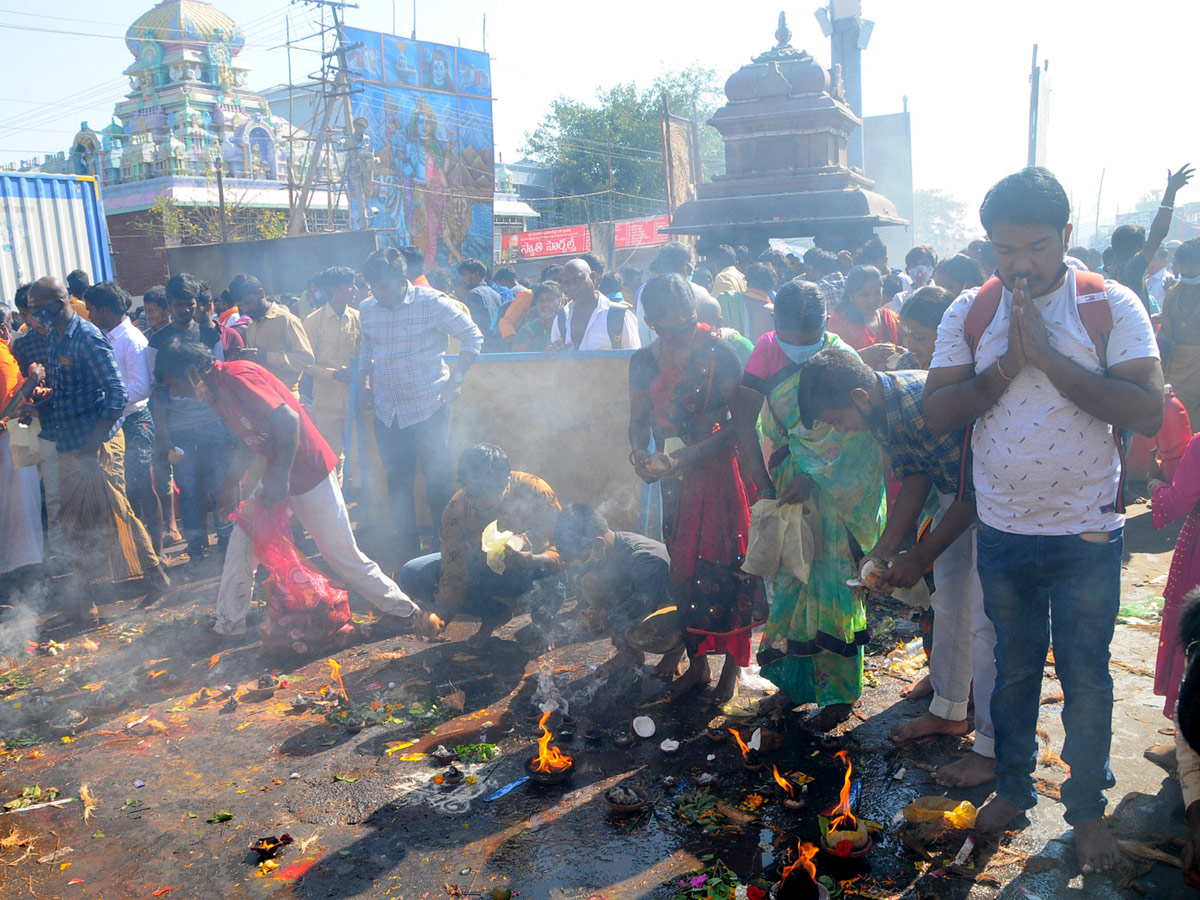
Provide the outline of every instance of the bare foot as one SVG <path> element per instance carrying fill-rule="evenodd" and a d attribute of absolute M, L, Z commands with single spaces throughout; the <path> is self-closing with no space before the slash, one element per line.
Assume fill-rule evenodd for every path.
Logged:
<path fill-rule="evenodd" d="M 950 720 L 935 716 L 931 713 L 926 713 L 921 716 L 903 723 L 894 727 L 889 734 L 890 739 L 895 743 L 900 744 L 938 734 L 953 735 L 965 735 L 969 730 L 968 724 L 965 720 Z"/>
<path fill-rule="evenodd" d="M 1089 818 L 1076 823 L 1074 827 L 1077 859 L 1083 874 L 1108 871 L 1117 865 L 1120 859 L 1120 854 L 1115 840 L 1108 827 L 1102 818 Z"/>
<path fill-rule="evenodd" d="M 921 679 L 901 692 L 901 696 L 906 699 L 913 700 L 919 699 L 925 696 L 932 694 L 933 690 L 930 676 L 927 674 Z"/>
<path fill-rule="evenodd" d="M 934 781 L 943 786 L 963 788 L 978 786 L 994 779 L 996 759 L 972 752 L 963 758 L 953 763 L 935 769 L 931 774 Z"/>
<path fill-rule="evenodd" d="M 596 677 L 607 677 L 626 669 L 639 669 L 646 662 L 643 652 L 626 649 L 620 651 L 596 669 Z"/>
<path fill-rule="evenodd" d="M 781 689 L 775 693 L 764 698 L 758 705 L 758 714 L 768 716 L 778 713 L 782 714 L 793 710 L 796 705 L 788 693 Z"/>
<path fill-rule="evenodd" d="M 996 796 L 980 810 L 976 820 L 976 829 L 985 834 L 998 834 L 1006 829 L 1013 820 L 1024 811 L 1003 798 Z"/>
<path fill-rule="evenodd" d="M 664 654 L 652 671 L 652 674 L 657 677 L 665 677 L 676 678 L 683 673 L 682 666 L 682 662 L 684 655 L 684 650 L 682 647 L 672 653 Z"/>
<path fill-rule="evenodd" d="M 724 704 L 733 698 L 737 692 L 740 668 L 731 655 L 726 655 L 721 675 L 714 693 L 714 700 L 719 704 Z"/>
<path fill-rule="evenodd" d="M 673 681 L 666 689 L 666 697 L 672 700 L 677 699 L 695 687 L 709 684 L 711 680 L 707 655 L 696 658 L 690 658 L 689 667 L 683 675 Z"/>
<path fill-rule="evenodd" d="M 853 704 L 833 704 L 822 708 L 806 720 L 804 724 L 808 729 L 818 732 L 828 732 L 848 719 L 853 711 Z"/>
<path fill-rule="evenodd" d="M 1157 743 L 1146 749 L 1143 754 L 1144 758 L 1169 772 L 1173 772 L 1178 768 L 1175 744 Z"/>

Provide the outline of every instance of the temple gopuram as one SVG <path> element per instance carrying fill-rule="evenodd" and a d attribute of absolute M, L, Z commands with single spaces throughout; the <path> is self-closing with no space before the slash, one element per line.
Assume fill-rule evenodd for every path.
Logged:
<path fill-rule="evenodd" d="M 135 296 L 166 277 L 165 246 L 217 241 L 218 169 L 222 175 L 228 234 L 237 239 L 274 236 L 286 229 L 290 193 L 297 193 L 304 176 L 308 137 L 272 111 L 266 99 L 248 89 L 249 67 L 239 58 L 246 40 L 240 24 L 204 0 L 163 0 L 138 18 L 126 31 L 126 44 L 134 60 L 124 71 L 130 82 L 126 98 L 115 105 L 113 122 L 98 131 L 82 123 L 68 152 L 49 157 L 40 167 L 41 171 L 92 175 L 100 179 L 118 278 Z M 314 198 L 313 207 L 325 208 L 327 197 Z M 289 143 L 292 150 L 289 193 Z"/>

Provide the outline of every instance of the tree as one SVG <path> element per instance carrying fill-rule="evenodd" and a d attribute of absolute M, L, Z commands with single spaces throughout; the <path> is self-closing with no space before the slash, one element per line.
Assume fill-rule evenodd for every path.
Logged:
<path fill-rule="evenodd" d="M 967 205 L 942 189 L 916 189 L 914 193 L 914 216 L 913 231 L 915 244 L 927 244 L 933 247 L 940 259 L 953 255 L 966 246 L 974 230 L 967 222 Z"/>
<path fill-rule="evenodd" d="M 139 226 L 142 231 L 168 247 L 221 242 L 220 210 L 214 205 L 183 204 L 170 197 L 159 196 L 147 211 L 147 215 Z M 226 231 L 229 241 L 259 240 L 286 236 L 288 216 L 285 211 L 259 208 L 233 203 L 226 206 Z"/>
<path fill-rule="evenodd" d="M 591 218 L 606 218 L 608 203 L 619 218 L 625 206 L 618 194 L 663 201 L 665 193 L 660 115 L 664 92 L 674 114 L 696 117 L 700 125 L 702 157 L 709 173 L 719 169 L 723 151 L 719 133 L 703 123 L 711 116 L 722 98 L 719 81 L 713 69 L 693 66 L 685 70 L 661 75 L 647 89 L 640 91 L 632 81 L 598 90 L 594 106 L 562 95 L 553 101 L 550 109 L 535 131 L 526 135 L 526 152 L 536 161 L 553 169 L 557 194 L 566 196 L 615 192 L 600 199 L 607 208 L 595 210 Z"/>

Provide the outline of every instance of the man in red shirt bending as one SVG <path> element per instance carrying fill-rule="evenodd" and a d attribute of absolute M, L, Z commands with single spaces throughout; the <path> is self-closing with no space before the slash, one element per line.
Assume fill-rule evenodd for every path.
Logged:
<path fill-rule="evenodd" d="M 157 355 L 154 374 L 174 396 L 192 398 L 209 404 L 230 431 L 241 440 L 216 501 L 219 513 L 228 514 L 239 501 L 239 484 L 259 455 L 266 461 L 257 488 L 268 507 L 285 501 L 313 539 L 322 557 L 342 581 L 386 615 L 409 619 L 419 607 L 357 547 L 335 471 L 337 458 L 294 395 L 279 379 L 257 363 L 246 361 L 218 362 L 203 344 L 172 339 Z M 244 635 L 257 564 L 250 538 L 242 528 L 234 528 L 228 545 L 217 602 L 215 633 L 228 636 Z"/>

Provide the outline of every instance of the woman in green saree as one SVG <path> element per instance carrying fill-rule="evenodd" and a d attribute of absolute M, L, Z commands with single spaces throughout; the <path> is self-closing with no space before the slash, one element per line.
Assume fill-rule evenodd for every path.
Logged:
<path fill-rule="evenodd" d="M 848 718 L 862 689 L 863 649 L 869 639 L 863 598 L 846 583 L 857 576 L 858 559 L 879 540 L 886 518 L 882 457 L 877 443 L 866 433 L 837 433 L 823 423 L 805 429 L 797 409 L 797 379 L 802 366 L 820 350 L 833 347 L 853 352 L 839 337 L 826 331 L 827 315 L 823 293 L 815 283 L 790 282 L 775 297 L 775 331 L 762 336 L 747 364 L 733 414 L 743 469 L 756 485 L 759 498 L 776 496 L 781 503 L 815 502 L 821 532 L 809 579 L 805 584 L 783 571 L 776 578 L 771 609 L 757 656 L 763 675 L 781 688 L 772 703 L 785 710 L 809 702 L 822 707 L 807 723 L 813 730 L 826 731 Z M 754 429 L 757 418 L 773 452 L 766 464 Z"/>

